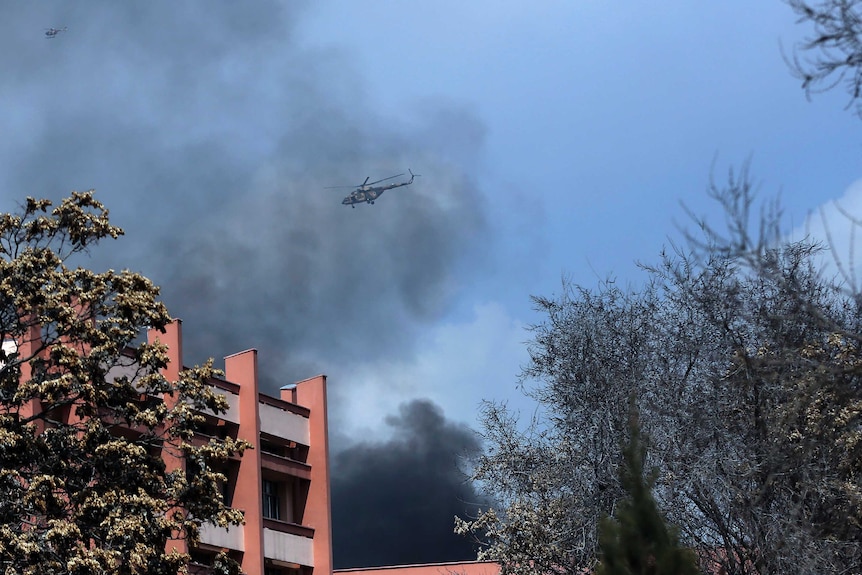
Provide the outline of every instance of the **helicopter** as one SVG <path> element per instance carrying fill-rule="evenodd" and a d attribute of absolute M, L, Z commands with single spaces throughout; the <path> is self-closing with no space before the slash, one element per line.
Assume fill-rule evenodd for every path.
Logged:
<path fill-rule="evenodd" d="M 67 31 L 67 27 L 61 28 L 45 28 L 45 37 L 48 39 L 52 39 L 56 37 L 59 33 Z"/>
<path fill-rule="evenodd" d="M 411 177 L 408 181 L 378 186 L 374 185 L 382 182 L 403 176 L 404 174 L 399 174 L 368 183 L 370 176 L 360 185 L 355 187 L 356 189 L 343 199 L 342 204 L 349 205 L 354 209 L 356 204 L 363 203 L 374 204 L 375 200 L 387 190 L 412 184 L 415 178 L 419 176 L 408 169 Z M 355 186 L 334 186 L 326 189 L 333 189 Z"/>

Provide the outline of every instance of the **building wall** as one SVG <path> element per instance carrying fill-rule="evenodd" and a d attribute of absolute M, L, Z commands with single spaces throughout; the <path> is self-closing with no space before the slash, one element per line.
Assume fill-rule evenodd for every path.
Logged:
<path fill-rule="evenodd" d="M 225 379 L 210 382 L 227 398 L 230 407 L 227 413 L 212 418 L 211 425 L 248 442 L 254 446 L 231 464 L 236 468 L 228 471 L 230 504 L 245 512 L 245 525 L 228 529 L 207 525 L 201 532 L 201 547 L 191 553 L 213 553 L 226 550 L 239 561 L 247 575 L 332 575 L 332 548 L 326 378 L 322 375 L 282 387 L 277 398 L 259 392 L 257 351 L 252 349 L 225 357 Z M 462 562 L 358 569 L 336 570 L 336 574 L 367 575 L 499 575 L 499 565 L 488 562 Z M 176 319 L 164 333 L 151 332 L 148 339 L 168 345 L 170 361 L 164 375 L 172 380 L 177 380 L 182 364 L 182 322 Z M 275 485 L 279 501 L 273 501 L 270 493 Z M 184 542 L 174 542 L 178 549 L 185 551 Z"/>
<path fill-rule="evenodd" d="M 326 377 L 321 375 L 281 387 L 278 398 L 260 393 L 257 350 L 251 349 L 224 358 L 225 379 L 213 379 L 207 382 L 225 396 L 229 407 L 225 414 L 207 414 L 207 422 L 195 440 L 204 443 L 211 437 L 232 437 L 247 441 L 253 448 L 229 461 L 222 471 L 228 479 L 224 494 L 228 504 L 244 512 L 245 525 L 226 528 L 205 524 L 200 533 L 200 544 L 190 550 L 185 540 L 171 540 L 167 548 L 192 554 L 191 574 L 207 574 L 207 562 L 223 550 L 240 563 L 245 574 L 252 575 L 333 575 Z M 498 564 L 484 562 L 465 562 L 339 570 L 333 573 L 357 575 L 499 575 Z M 170 381 L 177 381 L 183 366 L 183 345 L 182 322 L 176 319 L 163 332 L 150 330 L 148 340 L 166 345 L 170 359 L 162 374 Z M 15 351 L 19 344 L 24 355 L 39 338 L 39 330 L 35 328 L 22 342 L 2 341 L 2 349 L 7 352 Z M 185 460 L 166 451 L 162 455 L 169 470 L 185 466 Z M 23 364 L 22 377 L 29 377 L 29 364 Z M 118 371 L 109 373 L 109 377 L 124 375 Z"/>
<path fill-rule="evenodd" d="M 453 562 L 451 563 L 444 563 L 417 565 L 391 566 L 373 568 L 351 569 L 340 569 L 333 572 L 337 575 L 499 575 L 500 571 L 499 564 L 492 562 Z"/>
<path fill-rule="evenodd" d="M 259 392 L 257 351 L 252 349 L 225 357 L 225 378 L 209 382 L 227 397 L 230 408 L 226 414 L 210 414 L 202 441 L 207 440 L 206 435 L 230 435 L 248 442 L 254 447 L 229 463 L 224 472 L 229 479 L 225 490 L 230 506 L 244 511 L 245 525 L 226 528 L 208 525 L 201 530 L 201 545 L 189 550 L 184 541 L 172 541 L 169 545 L 180 551 L 191 553 L 194 561 L 204 564 L 217 552 L 226 551 L 241 564 L 244 572 L 251 575 L 331 574 L 332 567 L 326 391 L 326 378 L 322 375 L 283 387 L 279 397 L 268 396 Z M 159 341 L 168 346 L 170 361 L 163 374 L 171 380 L 177 380 L 182 366 L 182 322 L 176 319 L 165 332 L 151 331 L 148 336 L 149 341 Z M 167 460 L 169 467 L 184 465 L 183 460 Z"/>

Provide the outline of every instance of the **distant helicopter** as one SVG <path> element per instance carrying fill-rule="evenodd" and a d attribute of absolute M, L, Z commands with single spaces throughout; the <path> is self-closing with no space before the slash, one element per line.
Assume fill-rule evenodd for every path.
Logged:
<path fill-rule="evenodd" d="M 374 204 L 375 200 L 387 190 L 412 184 L 415 178 L 421 175 L 414 174 L 408 168 L 411 178 L 407 181 L 379 186 L 375 186 L 375 184 L 396 178 L 404 175 L 403 173 L 372 182 L 368 183 L 369 177 L 343 200 L 342 205 L 349 205 L 354 209 L 356 204 L 363 203 Z M 336 186 L 327 188 L 328 189 L 351 187 L 355 186 Z"/>
<path fill-rule="evenodd" d="M 51 39 L 56 37 L 59 33 L 67 31 L 67 27 L 61 28 L 45 28 L 45 35 L 47 39 Z"/>

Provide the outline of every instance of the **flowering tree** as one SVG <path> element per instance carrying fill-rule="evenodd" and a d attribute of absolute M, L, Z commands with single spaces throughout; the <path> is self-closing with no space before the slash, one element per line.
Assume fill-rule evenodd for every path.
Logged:
<path fill-rule="evenodd" d="M 161 343 L 137 343 L 145 329 L 163 330 L 171 319 L 158 297 L 159 290 L 146 278 L 130 271 L 98 273 L 76 265 L 101 239 L 116 239 L 123 230 L 110 224 L 107 210 L 89 193 L 73 193 L 54 208 L 49 200 L 28 199 L 18 212 L 0 215 L 0 334 L 4 343 L 0 358 L 0 565 L 8 573 L 59 574 L 168 574 L 184 570 L 189 555 L 175 551 L 169 541 L 183 539 L 194 545 L 204 521 L 226 526 L 242 523 L 241 512 L 225 507 L 219 485 L 224 478 L 211 466 L 246 447 L 230 439 L 194 446 L 191 441 L 204 412 L 222 413 L 228 405 L 206 382 L 215 373 L 210 364 L 182 371 L 178 381 L 168 381 L 161 373 L 168 363 L 166 349 Z M 237 566 L 226 559 L 218 564 L 223 571 L 238 571 Z"/>

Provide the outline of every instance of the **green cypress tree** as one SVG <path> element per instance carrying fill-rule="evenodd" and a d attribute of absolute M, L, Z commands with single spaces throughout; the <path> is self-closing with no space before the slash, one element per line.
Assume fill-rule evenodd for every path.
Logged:
<path fill-rule="evenodd" d="M 599 542 L 601 561 L 596 570 L 596 575 L 699 575 L 695 553 L 680 546 L 676 529 L 667 525 L 658 508 L 651 491 L 656 477 L 654 472 L 646 479 L 643 468 L 646 449 L 641 438 L 636 412 L 633 408 L 629 424 L 630 438 L 624 449 L 624 464 L 620 470 L 621 482 L 629 497 L 617 504 L 614 518 L 605 518 L 599 526 Z"/>

